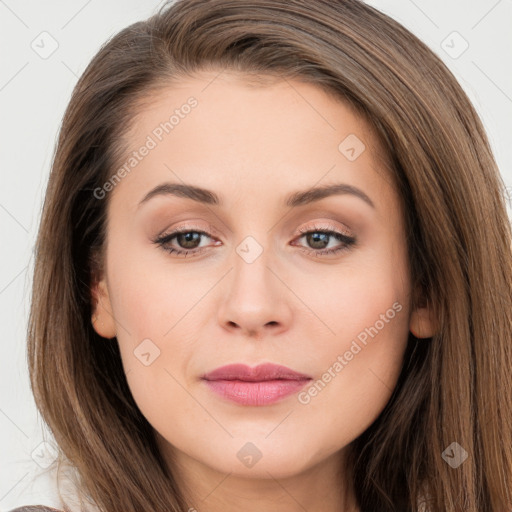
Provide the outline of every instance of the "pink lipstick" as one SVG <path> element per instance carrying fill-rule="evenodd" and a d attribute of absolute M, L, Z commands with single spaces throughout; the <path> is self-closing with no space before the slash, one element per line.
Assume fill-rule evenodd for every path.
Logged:
<path fill-rule="evenodd" d="M 262 406 L 271 404 L 303 388 L 312 377 L 292 370 L 286 367 L 270 363 L 265 363 L 252 368 L 243 364 L 233 364 L 221 367 L 202 376 L 202 378 L 210 389 L 228 400 L 244 405 Z"/>

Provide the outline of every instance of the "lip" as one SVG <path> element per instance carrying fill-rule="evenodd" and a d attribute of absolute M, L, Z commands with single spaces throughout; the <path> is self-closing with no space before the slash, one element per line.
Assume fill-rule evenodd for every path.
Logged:
<path fill-rule="evenodd" d="M 248 405 L 259 406 L 272 404 L 298 391 L 306 385 L 313 377 L 297 372 L 287 367 L 270 363 L 266 363 L 254 367 L 250 367 L 244 364 L 232 364 L 218 368 L 206 374 L 201 377 L 210 390 L 229 400 L 242 405 Z"/>

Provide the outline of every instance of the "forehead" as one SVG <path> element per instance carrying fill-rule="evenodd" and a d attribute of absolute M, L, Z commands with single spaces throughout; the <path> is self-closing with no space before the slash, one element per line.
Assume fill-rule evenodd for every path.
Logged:
<path fill-rule="evenodd" d="M 130 194 L 134 202 L 158 182 L 180 180 L 217 191 L 221 187 L 227 195 L 249 193 L 254 197 L 268 188 L 291 191 L 334 182 L 347 181 L 384 195 L 392 193 L 393 188 L 388 157 L 370 124 L 350 105 L 312 84 L 293 79 L 214 72 L 204 72 L 172 83 L 146 96 L 136 105 L 134 117 L 124 136 L 126 151 L 117 168 L 125 167 L 123 182 L 115 187 L 114 194 Z"/>

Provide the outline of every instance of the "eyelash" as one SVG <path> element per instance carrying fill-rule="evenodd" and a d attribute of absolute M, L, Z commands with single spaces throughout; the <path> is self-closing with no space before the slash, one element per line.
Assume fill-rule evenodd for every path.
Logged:
<path fill-rule="evenodd" d="M 317 233 L 327 234 L 344 244 L 334 249 L 312 249 L 301 246 L 302 250 L 317 257 L 339 253 L 350 249 L 356 243 L 356 239 L 333 229 L 323 228 L 318 228 L 314 225 L 313 228 L 304 229 L 306 228 L 298 229 L 301 234 L 298 239 L 303 238 L 306 234 Z M 197 255 L 203 252 L 206 247 L 198 248 L 190 250 L 183 250 L 168 246 L 169 242 L 174 239 L 177 235 L 185 233 L 194 233 L 212 238 L 210 234 L 202 230 L 189 227 L 183 227 L 169 233 L 164 233 L 152 241 L 167 252 L 181 257 L 185 257 L 190 254 Z"/>

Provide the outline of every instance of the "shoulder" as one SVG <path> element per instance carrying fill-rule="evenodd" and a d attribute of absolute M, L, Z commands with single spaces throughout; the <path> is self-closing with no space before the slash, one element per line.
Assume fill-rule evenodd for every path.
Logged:
<path fill-rule="evenodd" d="M 50 507 L 39 505 L 32 505 L 30 506 L 23 506 L 12 510 L 9 512 L 64 512 Z"/>

